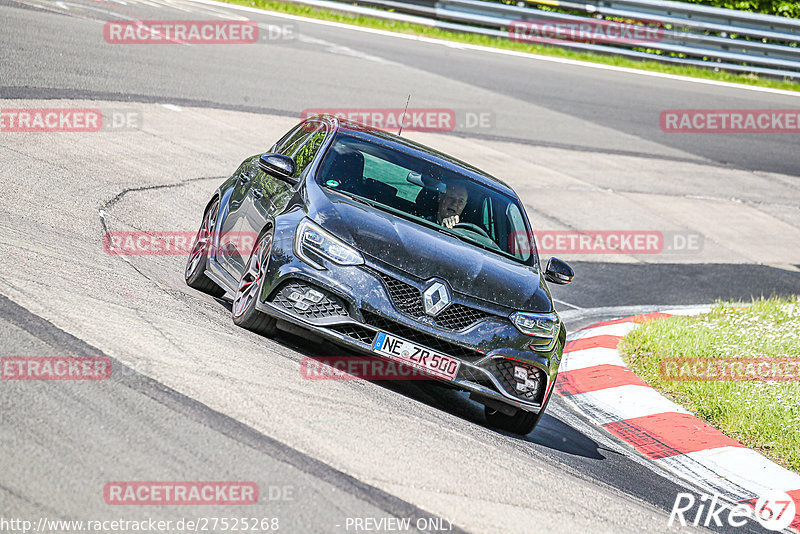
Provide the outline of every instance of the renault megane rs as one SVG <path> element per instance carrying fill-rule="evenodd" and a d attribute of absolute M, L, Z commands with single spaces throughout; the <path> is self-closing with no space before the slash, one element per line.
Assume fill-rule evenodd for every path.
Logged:
<path fill-rule="evenodd" d="M 406 364 L 447 385 L 470 393 L 470 398 L 484 405 L 488 424 L 515 433 L 526 434 L 534 429 L 551 397 L 566 336 L 565 328 L 555 311 L 547 283 L 568 284 L 574 275 L 568 264 L 552 257 L 545 268 L 540 265 L 530 224 L 520 200 L 509 186 L 472 166 L 407 139 L 330 116 L 316 116 L 303 121 L 281 138 L 267 153 L 250 157 L 217 189 L 207 206 L 184 273 L 188 286 L 216 296 L 233 295 L 232 316 L 235 324 L 271 336 L 280 322 L 291 323 L 352 350 Z M 235 238 L 252 234 L 254 240 Z"/>

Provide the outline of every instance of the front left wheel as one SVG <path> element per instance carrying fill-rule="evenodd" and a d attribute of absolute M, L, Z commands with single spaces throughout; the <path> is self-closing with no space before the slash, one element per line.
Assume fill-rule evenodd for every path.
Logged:
<path fill-rule="evenodd" d="M 496 428 L 524 436 L 533 431 L 536 427 L 544 414 L 550 399 L 554 395 L 551 393 L 538 413 L 529 412 L 519 409 L 512 417 L 501 412 L 485 406 L 485 416 L 489 425 Z"/>
<path fill-rule="evenodd" d="M 256 309 L 256 303 L 262 287 L 268 263 L 274 232 L 272 227 L 260 236 L 249 258 L 242 275 L 233 301 L 232 312 L 233 321 L 236 325 L 269 337 L 276 332 L 276 319 L 271 317 Z"/>

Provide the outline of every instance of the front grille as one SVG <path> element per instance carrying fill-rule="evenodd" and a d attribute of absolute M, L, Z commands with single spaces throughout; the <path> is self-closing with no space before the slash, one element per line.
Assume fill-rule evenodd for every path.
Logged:
<path fill-rule="evenodd" d="M 327 317 L 348 317 L 347 309 L 341 299 L 322 289 L 293 279 L 282 286 L 273 298 L 272 302 L 295 314 L 306 318 L 315 319 Z"/>
<path fill-rule="evenodd" d="M 479 310 L 456 303 L 454 303 L 441 312 L 439 316 L 435 318 L 436 325 L 452 330 L 461 330 L 485 318 L 490 317 L 490 315 Z"/>
<path fill-rule="evenodd" d="M 371 344 L 376 334 L 371 329 L 355 324 L 341 324 L 339 325 L 334 325 L 328 326 L 328 328 L 362 343 Z"/>
<path fill-rule="evenodd" d="M 496 387 L 492 381 L 483 373 L 465 365 L 461 365 L 456 379 L 464 380 L 481 385 L 492 390 L 496 390 Z"/>
<path fill-rule="evenodd" d="M 383 273 L 375 271 L 383 281 L 387 288 L 393 303 L 400 311 L 415 318 L 420 316 L 425 315 L 421 294 L 418 288 Z"/>
<path fill-rule="evenodd" d="M 384 273 L 377 271 L 372 271 L 379 276 L 384 283 L 395 307 L 403 313 L 415 319 L 425 316 L 432 320 L 437 327 L 452 330 L 462 330 L 475 323 L 492 315 L 477 309 L 457 303 L 453 303 L 445 309 L 436 317 L 430 317 L 425 314 L 422 296 L 420 290 L 413 286 Z"/>
<path fill-rule="evenodd" d="M 545 376 L 541 369 L 531 365 L 516 361 L 503 358 L 499 358 L 494 360 L 487 365 L 487 369 L 495 376 L 506 391 L 511 394 L 523 400 L 531 402 L 540 402 L 544 392 Z M 520 368 L 525 370 L 527 374 L 527 378 L 522 378 L 515 376 L 515 368 Z"/>
<path fill-rule="evenodd" d="M 464 360 L 470 362 L 478 360 L 484 356 L 482 352 L 453 343 L 411 328 L 371 312 L 362 310 L 362 315 L 366 323 L 388 333 L 401 337 L 418 344 L 429 348 L 437 352 Z"/>

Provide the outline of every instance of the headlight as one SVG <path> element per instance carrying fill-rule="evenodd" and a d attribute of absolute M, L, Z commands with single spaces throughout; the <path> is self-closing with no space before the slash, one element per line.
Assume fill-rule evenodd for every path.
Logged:
<path fill-rule="evenodd" d="M 308 219 L 304 219 L 297 227 L 294 242 L 294 254 L 319 270 L 326 268 L 318 262 L 318 257 L 324 257 L 340 265 L 359 265 L 365 263 L 362 255 L 352 247 Z"/>
<path fill-rule="evenodd" d="M 556 313 L 544 313 L 516 312 L 509 317 L 519 331 L 534 338 L 531 342 L 530 347 L 534 350 L 548 351 L 552 349 L 556 342 L 560 326 L 560 319 Z"/>

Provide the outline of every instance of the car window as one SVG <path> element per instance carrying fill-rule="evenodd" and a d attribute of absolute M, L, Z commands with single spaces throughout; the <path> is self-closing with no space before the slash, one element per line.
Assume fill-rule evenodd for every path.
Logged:
<path fill-rule="evenodd" d="M 363 176 L 389 185 L 397 190 L 396 195 L 400 198 L 413 202 L 415 201 L 418 194 L 422 187 L 410 183 L 407 179 L 410 171 L 406 168 L 395 164 L 375 156 L 365 153 L 364 155 L 364 169 Z"/>
<path fill-rule="evenodd" d="M 326 129 L 322 124 L 320 127 L 312 132 L 304 140 L 303 144 L 298 146 L 291 156 L 295 162 L 295 169 L 294 176 L 298 177 L 312 161 L 321 147 L 326 137 Z"/>
<path fill-rule="evenodd" d="M 517 199 L 469 176 L 470 171 L 442 165 L 428 159 L 359 137 L 340 132 L 335 137 L 314 179 L 324 188 L 368 200 L 370 204 L 426 226 L 435 225 L 474 245 L 530 265 L 534 262 L 531 252 L 520 247 L 530 232 Z M 452 220 L 453 215 L 458 215 L 458 224 L 452 227 L 444 226 L 445 219 Z"/>
<path fill-rule="evenodd" d="M 315 121 L 309 121 L 299 125 L 293 130 L 282 138 L 276 145 L 275 151 L 281 154 L 292 158 L 295 163 L 295 168 L 294 177 L 298 177 L 304 171 L 314 158 L 325 140 L 327 132 L 327 126 L 323 123 Z"/>
<path fill-rule="evenodd" d="M 279 154 L 288 155 L 292 148 L 296 146 L 298 142 L 301 142 L 311 134 L 305 127 L 306 123 L 301 123 L 281 138 L 276 145 L 274 151 Z"/>
<path fill-rule="evenodd" d="M 497 230 L 493 212 L 493 206 L 491 200 L 491 198 L 487 198 L 483 203 L 483 208 L 482 212 L 483 216 L 483 227 L 489 230 L 491 238 L 496 241 L 496 236 Z"/>
<path fill-rule="evenodd" d="M 506 209 L 507 218 L 510 223 L 510 238 L 509 249 L 517 257 L 526 262 L 529 260 L 532 253 L 532 243 L 523 218 L 519 208 L 513 204 L 509 204 Z"/>

